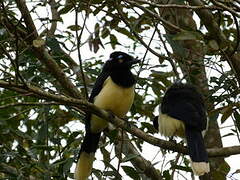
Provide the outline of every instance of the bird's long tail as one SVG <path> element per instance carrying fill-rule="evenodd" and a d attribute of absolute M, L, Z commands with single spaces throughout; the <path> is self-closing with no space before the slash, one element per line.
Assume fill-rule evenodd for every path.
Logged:
<path fill-rule="evenodd" d="M 87 131 L 82 144 L 81 147 L 81 148 L 78 161 L 76 166 L 75 173 L 75 180 L 86 180 L 91 173 L 94 159 L 94 155 L 98 147 L 98 145 L 101 133 L 92 133 L 89 131 Z"/>
<path fill-rule="evenodd" d="M 188 148 L 190 157 L 192 161 L 191 163 L 192 169 L 195 175 L 201 176 L 210 171 L 208 160 L 208 156 L 204 144 L 203 135 L 202 137 L 201 131 L 199 131 L 193 128 L 187 127 L 185 127 L 185 130 Z"/>

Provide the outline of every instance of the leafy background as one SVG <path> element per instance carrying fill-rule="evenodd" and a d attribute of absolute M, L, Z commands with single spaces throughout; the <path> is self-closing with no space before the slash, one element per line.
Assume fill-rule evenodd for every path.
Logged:
<path fill-rule="evenodd" d="M 86 89 L 89 94 L 103 64 L 108 58 L 110 53 L 115 50 L 121 50 L 141 59 L 142 63 L 140 67 L 136 67 L 132 70 L 138 78 L 135 100 L 131 110 L 127 116 L 128 123 L 151 135 L 163 139 L 153 128 L 152 123 L 153 116 L 158 114 L 158 107 L 165 90 L 175 81 L 180 79 L 195 84 L 205 96 L 207 106 L 210 119 L 210 131 L 206 138 L 206 143 L 209 148 L 221 148 L 222 142 L 227 146 L 237 146 L 239 142 L 240 115 L 239 108 L 239 66 L 239 13 L 240 5 L 239 1 L 141 1 L 114 1 L 110 0 L 104 1 L 95 0 L 87 1 L 70 0 L 64 1 L 47 0 L 43 1 L 2 0 L 0 8 L 0 100 L 0 179 L 68 179 L 73 178 L 73 172 L 77 156 L 84 133 L 84 109 L 45 97 L 39 95 L 30 90 L 27 85 L 35 86 L 48 93 L 58 95 L 82 99 L 86 99 Z M 93 179 L 153 179 L 157 176 L 162 179 L 194 179 L 189 164 L 189 157 L 184 155 L 151 145 L 129 133 L 124 139 L 120 129 L 106 131 L 101 140 L 100 149 L 97 153 L 93 171 Z M 202 177 L 206 179 L 238 179 L 239 168 L 234 160 L 226 163 L 222 157 L 210 158 L 212 171 L 209 177 Z M 239 152 L 233 154 L 231 150 L 228 155 L 232 159 L 239 159 Z M 31 24 L 26 14 L 30 15 L 36 29 Z M 212 18 L 210 25 L 206 21 L 206 15 Z M 144 161 L 141 157 L 150 161 L 143 169 Z M 175 138 L 170 141 L 182 143 L 180 139 Z M 47 63 L 57 64 L 53 68 Z M 27 5 L 29 12 L 23 9 Z M 144 170 L 151 169 L 151 173 Z"/>

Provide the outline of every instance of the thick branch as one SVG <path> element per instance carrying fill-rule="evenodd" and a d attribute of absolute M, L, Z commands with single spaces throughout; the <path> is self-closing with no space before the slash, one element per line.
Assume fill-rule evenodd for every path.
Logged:
<path fill-rule="evenodd" d="M 123 136 L 122 138 L 119 132 L 118 137 L 119 140 L 115 147 L 117 152 L 122 153 L 126 156 L 130 155 L 128 154 L 133 154 L 137 156 L 135 157 L 130 160 L 134 167 L 141 172 L 142 172 L 141 174 L 145 175 L 150 178 L 152 179 L 156 179 L 160 180 L 163 179 L 159 171 L 154 168 L 151 162 L 147 160 L 142 156 L 141 155 L 133 145 L 130 140 L 126 133 L 123 132 Z M 124 142 L 121 142 L 122 141 Z M 121 143 L 123 144 L 120 144 Z"/>
<path fill-rule="evenodd" d="M 221 7 L 213 6 L 204 6 L 206 5 L 198 6 L 183 5 L 175 4 L 158 4 L 144 0 L 135 0 L 135 2 L 142 3 L 150 5 L 154 7 L 161 8 L 172 8 L 176 9 L 174 8 L 187 9 L 192 9 L 194 10 L 199 9 L 203 9 L 218 10 L 222 10 L 222 8 Z"/>
<path fill-rule="evenodd" d="M 49 36 L 53 36 L 57 28 L 57 22 L 59 19 L 59 15 L 57 9 L 57 4 L 55 0 L 50 0 L 49 3 L 50 7 L 51 5 L 52 19 L 51 26 L 48 32 L 47 31 L 48 35 Z"/>
<path fill-rule="evenodd" d="M 221 49 L 225 49 L 229 43 L 224 34 L 215 20 L 213 14 L 207 9 L 202 9 L 200 10 L 196 10 L 196 12 L 207 29 L 209 33 L 210 33 L 212 38 L 216 40 L 220 46 Z M 233 65 L 237 62 L 234 55 L 233 57 L 232 54 L 232 47 L 228 47 L 227 51 L 225 52 L 223 52 L 223 57 L 226 58 L 227 61 L 235 74 L 239 84 L 240 84 L 240 68 L 239 61 L 237 66 L 235 66 Z M 190 0 L 188 1 L 191 5 L 195 5 L 199 6 L 204 5 L 202 1 L 200 0 Z"/>
<path fill-rule="evenodd" d="M 217 6 L 221 7 L 221 8 L 226 10 L 227 11 L 231 12 L 233 14 L 238 17 L 240 17 L 239 13 L 238 13 L 231 8 L 228 7 L 223 4 L 222 3 L 215 0 L 211 0 L 211 2 Z"/>
<path fill-rule="evenodd" d="M 40 103 L 36 102 L 20 102 L 18 103 L 12 103 L 0 106 L 0 109 L 3 109 L 11 107 L 20 106 L 36 106 L 51 105 L 60 105 L 64 103 L 50 102 L 38 102 Z"/>
<path fill-rule="evenodd" d="M 219 27 L 219 26 L 215 20 L 215 19 L 210 11 L 206 9 L 202 9 L 200 10 L 196 10 L 196 12 L 201 19 L 201 20 L 206 27 L 208 31 L 217 42 L 221 45 L 222 44 L 221 48 L 222 47 L 225 47 L 227 45 L 227 41 L 225 36 Z M 198 0 L 190 0 L 188 1 L 191 5 L 202 6 L 204 5 L 202 1 Z"/>
<path fill-rule="evenodd" d="M 16 0 L 17 6 L 19 9 L 23 17 L 25 23 L 27 27 L 28 35 L 29 35 L 28 37 L 30 41 L 32 41 L 36 39 L 37 39 L 38 35 L 37 31 L 31 16 L 29 11 L 26 5 L 24 0 Z"/>
<path fill-rule="evenodd" d="M 97 107 L 93 104 L 86 101 L 74 98 L 66 97 L 61 95 L 57 95 L 46 92 L 39 88 L 35 86 L 26 85 L 28 86 L 12 83 L 10 83 L 0 80 L 0 87 L 12 90 L 21 93 L 25 94 L 31 92 L 33 96 L 48 100 L 51 100 L 62 103 L 69 106 L 74 106 L 86 112 L 90 112 L 95 114 L 100 117 L 112 123 L 117 127 L 125 129 L 126 131 L 151 144 L 157 146 L 161 148 L 166 149 L 185 154 L 187 154 L 187 149 L 181 145 L 169 141 L 165 141 L 154 137 L 144 132 L 138 128 L 115 116 L 108 112 Z M 232 146 L 234 147 L 218 148 L 212 148 L 207 150 L 209 153 L 209 157 L 215 157 L 228 156 L 233 155 L 240 154 L 240 146 Z"/>
<path fill-rule="evenodd" d="M 38 47 L 34 46 L 33 47 L 33 51 L 38 59 L 47 67 L 52 74 L 59 82 L 70 97 L 81 98 L 81 94 L 71 81 L 70 81 L 62 70 L 58 65 L 54 59 L 50 56 L 43 46 Z M 34 40 L 37 40 L 38 36 L 36 29 L 30 14 L 24 0 L 16 0 L 17 5 L 24 19 L 28 32 L 30 38 L 27 39 L 27 43 L 32 46 Z"/>

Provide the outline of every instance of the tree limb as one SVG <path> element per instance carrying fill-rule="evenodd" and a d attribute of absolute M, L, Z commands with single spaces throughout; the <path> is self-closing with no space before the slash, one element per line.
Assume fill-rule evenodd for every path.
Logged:
<path fill-rule="evenodd" d="M 175 25 L 161 17 L 157 14 L 150 10 L 144 7 L 133 1 L 127 0 L 123 0 L 125 1 L 132 5 L 132 6 L 136 6 L 137 7 L 146 13 L 153 17 L 154 17 L 162 22 L 164 25 L 165 26 L 169 29 L 171 29 L 171 31 L 180 32 L 184 30 L 179 27 Z"/>
<path fill-rule="evenodd" d="M 119 118 L 104 110 L 99 108 L 93 104 L 88 102 L 89 101 L 59 95 L 53 94 L 46 92 L 39 88 L 35 86 L 29 85 L 25 86 L 20 84 L 10 83 L 0 80 L 0 87 L 15 91 L 19 93 L 25 94 L 31 92 L 33 96 L 44 99 L 48 100 L 52 100 L 63 104 L 69 106 L 74 106 L 86 112 L 90 112 L 112 123 L 117 127 L 123 128 L 124 130 L 153 145 L 176 152 L 187 154 L 187 149 L 181 145 L 174 143 L 174 142 L 162 140 L 154 137 L 144 132 L 138 128 L 134 126 Z M 217 148 L 212 148 L 207 150 L 209 157 L 224 157 L 232 155 L 240 154 L 240 146 L 231 146 L 233 147 Z"/>
<path fill-rule="evenodd" d="M 228 11 L 234 15 L 238 17 L 240 17 L 239 13 L 238 13 L 232 9 L 226 6 L 220 2 L 219 2 L 215 0 L 211 0 L 212 3 L 221 8 L 226 10 L 227 11 Z"/>
<path fill-rule="evenodd" d="M 130 154 L 138 155 L 134 158 L 133 158 L 130 160 L 134 167 L 140 171 L 141 171 L 140 174 L 144 174 L 148 177 L 152 179 L 156 179 L 161 180 L 163 179 L 159 171 L 154 168 L 151 162 L 147 160 L 142 156 L 141 155 L 133 145 L 125 132 L 123 132 L 123 136 L 122 138 L 119 132 L 118 135 L 118 142 L 115 147 L 117 152 L 122 153 L 126 156 L 127 156 Z M 119 146 L 120 141 L 124 141 L 122 143 L 122 148 L 120 144 Z"/>
<path fill-rule="evenodd" d="M 157 4 L 149 1 L 143 0 L 135 0 L 135 2 L 147 4 L 158 8 L 174 8 L 189 9 L 195 10 L 199 9 L 203 9 L 218 10 L 222 10 L 222 8 L 217 6 L 207 6 L 203 5 L 199 6 L 181 5 L 177 4 Z"/>
<path fill-rule="evenodd" d="M 33 51 L 38 59 L 48 68 L 50 73 L 57 79 L 64 89 L 69 96 L 73 97 L 78 98 L 82 97 L 81 93 L 78 90 L 74 85 L 68 78 L 56 62 L 49 54 L 46 50 L 45 47 L 41 46 L 39 47 L 33 46 Z M 32 47 L 33 41 L 38 39 L 38 35 L 34 24 L 30 14 L 24 0 L 16 0 L 17 5 L 24 19 L 27 29 L 29 37 L 26 42 Z"/>
<path fill-rule="evenodd" d="M 211 37 L 217 41 L 221 49 L 225 49 L 228 45 L 229 43 L 224 34 L 215 20 L 211 12 L 207 9 L 202 9 L 200 10 L 196 10 L 196 12 L 208 31 L 211 35 Z M 228 47 L 227 51 L 224 51 L 222 50 L 222 56 L 226 58 L 226 60 L 232 69 L 235 74 L 237 80 L 240 85 L 240 65 L 234 66 L 234 63 L 236 63 L 235 56 L 231 54 L 232 50 L 233 52 L 232 47 Z M 203 2 L 200 0 L 188 0 L 189 4 L 194 5 L 203 5 Z"/>

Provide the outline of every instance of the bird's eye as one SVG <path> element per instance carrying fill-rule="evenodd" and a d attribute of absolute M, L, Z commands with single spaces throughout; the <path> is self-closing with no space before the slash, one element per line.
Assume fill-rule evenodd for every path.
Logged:
<path fill-rule="evenodd" d="M 118 59 L 118 62 L 121 63 L 123 62 L 123 59 Z"/>

